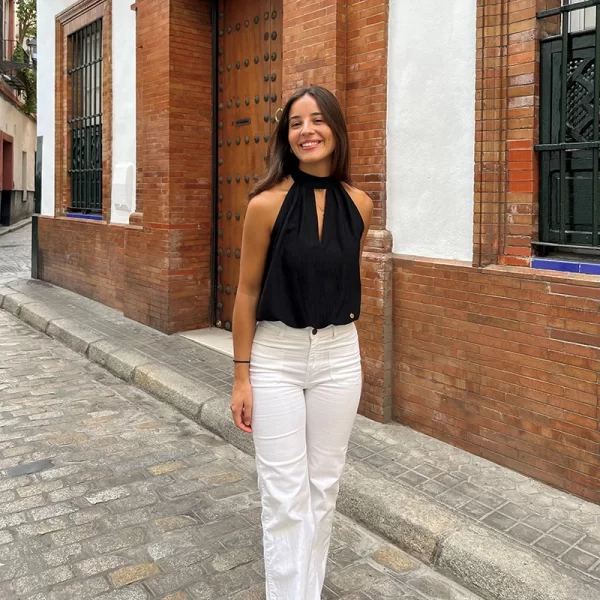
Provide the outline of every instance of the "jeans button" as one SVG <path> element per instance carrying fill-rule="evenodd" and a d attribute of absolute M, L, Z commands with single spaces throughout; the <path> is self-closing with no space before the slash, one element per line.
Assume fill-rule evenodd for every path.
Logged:
<path fill-rule="evenodd" d="M 316 335 L 318 330 L 316 329 L 318 328 L 313 328 L 312 330 L 312 334 L 315 335 Z"/>

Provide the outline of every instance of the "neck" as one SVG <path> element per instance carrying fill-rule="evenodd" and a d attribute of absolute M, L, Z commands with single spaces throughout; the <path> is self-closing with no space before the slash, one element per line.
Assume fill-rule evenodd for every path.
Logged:
<path fill-rule="evenodd" d="M 299 162 L 299 170 L 311 175 L 318 177 L 329 177 L 331 174 L 331 160 L 326 161 L 321 161 L 317 163 L 309 163 Z"/>

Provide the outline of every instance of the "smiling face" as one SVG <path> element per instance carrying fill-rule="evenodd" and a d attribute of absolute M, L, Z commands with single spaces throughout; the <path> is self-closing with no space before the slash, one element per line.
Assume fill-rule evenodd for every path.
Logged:
<path fill-rule="evenodd" d="M 301 169 L 311 171 L 318 170 L 320 175 L 329 175 L 331 168 L 333 152 L 336 148 L 335 136 L 325 120 L 320 108 L 315 99 L 310 95 L 306 94 L 294 102 L 290 110 L 289 117 L 288 140 L 292 151 L 299 160 Z"/>

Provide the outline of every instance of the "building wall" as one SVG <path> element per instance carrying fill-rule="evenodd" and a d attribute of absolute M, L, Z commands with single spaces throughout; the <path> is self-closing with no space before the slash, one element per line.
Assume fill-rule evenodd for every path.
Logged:
<path fill-rule="evenodd" d="M 484 457 L 596 502 L 600 501 L 600 380 L 600 277 L 530 269 L 531 241 L 537 239 L 538 169 L 534 146 L 538 141 L 539 71 L 539 40 L 543 32 L 536 18 L 537 0 L 485 0 L 477 14 L 477 37 L 474 194 L 465 190 L 463 204 L 473 207 L 473 261 L 417 257 L 398 252 L 393 259 L 394 382 L 393 416 L 396 420 Z M 392 214 L 395 201 L 390 192 L 388 214 Z M 427 179 L 431 194 L 436 187 Z M 390 166 L 390 183 L 395 174 Z M 407 210 L 407 220 L 415 213 Z"/>
<path fill-rule="evenodd" d="M 568 275 L 515 267 L 475 268 L 458 262 L 394 257 L 394 418 L 427 434 L 596 502 L 600 501 L 600 433 L 598 429 L 600 387 L 597 376 L 600 369 L 600 279 L 582 275 Z"/>
<path fill-rule="evenodd" d="M 38 136 L 43 136 L 42 171 L 43 188 L 41 214 L 50 216 L 54 216 L 55 191 L 54 170 L 55 160 L 55 108 L 56 104 L 55 91 L 56 87 L 55 74 L 55 47 L 56 43 L 55 34 L 55 16 L 60 12 L 75 3 L 71 0 L 49 0 L 39 3 L 38 9 L 38 69 L 37 73 L 38 113 Z"/>
<path fill-rule="evenodd" d="M 212 84 L 210 20 L 210 2 L 193 0 L 143 0 L 134 5 L 116 0 L 84 0 L 76 3 L 58 1 L 45 6 L 40 16 L 45 28 L 39 54 L 46 54 L 39 68 L 45 73 L 38 92 L 54 99 L 40 115 L 40 135 L 44 135 L 43 194 L 43 215 L 40 224 L 40 278 L 106 303 L 124 312 L 127 316 L 169 333 L 209 325 L 210 287 L 211 178 L 211 94 Z M 84 25 L 98 11 L 104 12 L 104 64 L 113 68 L 104 71 L 103 102 L 103 221 L 66 217 L 68 197 L 68 131 L 65 124 L 69 99 L 65 57 L 67 32 Z"/>
<path fill-rule="evenodd" d="M 508 266 L 510 257 L 522 259 L 536 225 L 535 108 L 537 88 L 535 0 L 484 0 L 490 10 L 475 12 L 475 2 L 432 3 L 400 15 L 397 3 L 369 0 L 315 0 L 306 3 L 284 0 L 283 98 L 302 85 L 321 82 L 334 90 L 345 109 L 351 141 L 354 183 L 371 194 L 376 208 L 363 259 L 363 304 L 359 326 L 365 376 L 361 413 L 382 422 L 393 418 L 471 451 L 588 498 L 598 501 L 600 454 L 598 369 L 600 361 L 598 278 L 582 276 L 564 276 Z M 123 222 L 86 223 L 62 217 L 40 220 L 42 277 L 118 308 L 130 317 L 169 333 L 208 325 L 211 288 L 211 49 L 209 0 L 138 0 L 136 28 L 136 155 L 111 156 L 110 168 L 128 159 L 136 165 L 136 210 Z M 111 133 L 116 150 L 119 130 L 116 111 Z M 44 131 L 51 133 L 52 114 L 45 113 Z M 44 186 L 53 184 L 46 157 Z M 52 215 L 52 199 L 45 198 L 45 209 Z"/>
<path fill-rule="evenodd" d="M 392 234 L 394 252 L 426 257 L 471 260 L 473 255 L 473 195 L 475 112 L 476 0 L 425 0 L 414 4 L 408 9 L 400 2 L 390 2 L 389 27 L 387 149 L 388 162 L 387 179 L 387 227 Z"/>
<path fill-rule="evenodd" d="M 35 154 L 37 146 L 36 133 L 36 123 L 34 119 L 22 113 L 17 107 L 14 101 L 8 100 L 8 95 L 12 92 L 8 89 L 0 94 L 0 130 L 13 138 L 13 153 L 14 157 L 13 172 L 13 181 L 9 184 L 13 189 L 21 191 L 33 191 L 35 187 Z M 27 152 L 26 175 L 26 183 L 23 177 L 23 152 Z"/>
<path fill-rule="evenodd" d="M 136 33 L 135 12 L 131 10 L 130 4 L 112 0 L 113 24 L 111 34 L 114 51 L 108 65 L 112 66 L 113 98 L 111 109 L 113 118 L 112 135 L 112 174 L 110 202 L 110 222 L 123 224 L 128 223 L 130 213 L 135 210 L 136 128 Z M 39 128 L 38 135 L 44 138 L 42 177 L 44 183 L 41 214 L 51 216 L 55 214 L 55 141 L 56 130 L 55 117 L 56 101 L 54 91 L 56 87 L 55 63 L 56 59 L 55 16 L 76 3 L 71 0 L 47 0 L 38 6 L 38 97 L 45 100 L 39 102 L 38 109 Z"/>

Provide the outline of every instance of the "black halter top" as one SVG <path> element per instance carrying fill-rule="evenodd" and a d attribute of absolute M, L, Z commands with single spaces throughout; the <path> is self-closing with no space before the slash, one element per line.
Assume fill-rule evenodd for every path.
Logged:
<path fill-rule="evenodd" d="M 330 325 L 344 325 L 359 318 L 361 304 L 360 245 L 364 224 L 361 214 L 341 183 L 330 177 L 316 177 L 296 169 L 292 175 L 294 182 L 287 194 L 274 225 L 268 250 L 257 312 L 257 321 L 280 321 L 293 328 L 323 328 Z M 325 189 L 326 199 L 323 218 L 322 239 L 319 238 L 314 189 Z"/>

